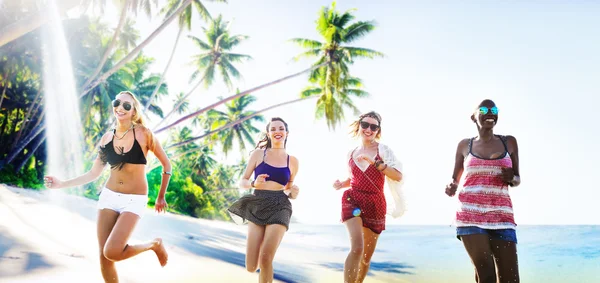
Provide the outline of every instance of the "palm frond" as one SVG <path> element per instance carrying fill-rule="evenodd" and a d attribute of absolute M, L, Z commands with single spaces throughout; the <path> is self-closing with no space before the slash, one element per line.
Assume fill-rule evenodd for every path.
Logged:
<path fill-rule="evenodd" d="M 212 50 L 212 48 L 210 44 L 206 43 L 202 40 L 194 36 L 188 35 L 188 39 L 189 38 L 202 50 Z"/>
<path fill-rule="evenodd" d="M 376 24 L 375 21 L 359 21 L 354 23 L 345 29 L 346 30 L 345 35 L 342 42 L 349 43 L 359 39 L 363 37 L 372 31 L 376 28 Z"/>
<path fill-rule="evenodd" d="M 251 56 L 243 54 L 229 53 L 223 53 L 221 56 L 225 58 L 231 62 L 237 62 L 235 63 L 241 62 L 245 60 L 251 60 L 253 59 Z"/>
<path fill-rule="evenodd" d="M 371 59 L 377 57 L 384 57 L 386 56 L 382 53 L 371 49 L 355 47 L 342 47 L 350 53 L 352 57 L 356 57 L 369 58 Z"/>
<path fill-rule="evenodd" d="M 320 42 L 315 40 L 299 38 L 292 38 L 294 39 L 290 39 L 289 41 L 296 44 L 297 45 L 302 48 L 309 49 L 319 49 L 323 47 L 323 44 Z"/>

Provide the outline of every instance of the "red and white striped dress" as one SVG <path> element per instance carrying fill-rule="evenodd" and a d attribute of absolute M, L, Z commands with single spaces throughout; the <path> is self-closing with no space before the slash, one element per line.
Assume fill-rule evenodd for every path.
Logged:
<path fill-rule="evenodd" d="M 460 227 L 475 226 L 484 229 L 511 229 L 516 227 L 513 214 L 512 202 L 509 193 L 508 186 L 502 179 L 502 168 L 512 168 L 512 161 L 507 151 L 504 156 L 494 159 L 486 159 L 475 156 L 471 151 L 472 139 L 469 145 L 469 153 L 464 162 L 464 169 L 465 175 L 463 187 L 458 196 L 460 203 L 459 209 L 456 213 L 456 226 Z"/>

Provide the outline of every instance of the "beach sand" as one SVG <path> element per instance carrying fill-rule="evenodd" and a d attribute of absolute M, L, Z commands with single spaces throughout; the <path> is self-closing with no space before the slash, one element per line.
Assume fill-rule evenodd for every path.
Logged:
<path fill-rule="evenodd" d="M 17 188 L 0 184 L 0 282 L 103 282 L 99 268 L 99 255 L 96 236 L 96 201 L 68 194 L 58 190 L 37 191 Z M 167 213 L 159 215 L 149 208 L 129 241 L 134 244 L 158 237 L 162 237 L 169 253 L 169 262 L 163 269 L 152 251 L 143 253 L 133 258 L 116 263 L 121 282 L 137 283 L 146 282 L 258 282 L 258 274 L 246 272 L 244 265 L 246 227 L 227 222 L 200 219 Z M 305 245 L 302 240 L 286 235 L 277 253 L 274 264 L 276 276 L 274 282 L 341 282 L 342 271 L 306 263 L 315 258 L 296 247 Z M 390 278 L 386 273 L 368 277 L 364 282 L 406 282 L 396 278 Z"/>
<path fill-rule="evenodd" d="M 59 203 L 54 204 L 43 201 L 45 199 L 54 199 L 62 196 L 51 196 L 47 193 L 43 193 L 0 185 L 0 282 L 103 282 L 99 268 L 99 259 L 94 221 L 61 207 Z M 165 241 L 169 252 L 169 262 L 164 268 L 160 266 L 155 254 L 150 251 L 116 264 L 122 282 L 257 282 L 257 274 L 248 273 L 243 267 L 207 257 L 197 256 Z M 81 198 L 80 202 L 89 210 L 94 210 L 95 201 Z M 134 238 L 131 242 L 140 242 L 139 238 Z"/>

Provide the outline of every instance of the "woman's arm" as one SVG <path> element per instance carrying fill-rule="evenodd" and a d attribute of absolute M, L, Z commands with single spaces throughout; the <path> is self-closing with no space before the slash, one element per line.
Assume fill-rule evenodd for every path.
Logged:
<path fill-rule="evenodd" d="M 285 191 L 289 191 L 289 197 L 292 199 L 296 199 L 299 191 L 299 189 L 294 183 L 295 178 L 298 171 L 299 165 L 298 159 L 293 156 L 290 156 L 290 167 L 291 173 L 289 182 L 286 185 L 284 189 Z"/>
<path fill-rule="evenodd" d="M 388 177 L 398 182 L 402 180 L 402 173 L 395 168 L 388 166 L 385 162 L 381 162 L 377 165 L 376 169 L 380 171 Z"/>
<path fill-rule="evenodd" d="M 520 178 L 519 164 L 518 145 L 516 138 L 513 136 L 506 136 L 508 148 L 512 163 L 512 173 L 502 173 L 504 174 L 508 174 L 509 179 L 508 183 L 513 187 L 519 186 L 521 181 Z"/>
<path fill-rule="evenodd" d="M 458 187 L 458 184 L 462 175 L 464 168 L 463 162 L 464 164 L 465 153 L 469 143 L 469 139 L 464 139 L 458 143 L 456 152 L 455 157 L 455 163 L 451 183 L 446 186 L 446 194 L 449 196 L 454 196 Z"/>
<path fill-rule="evenodd" d="M 99 178 L 103 170 L 106 166 L 106 162 L 102 160 L 101 153 L 99 152 L 95 159 L 91 168 L 85 173 L 75 178 L 69 180 L 63 181 L 54 176 L 45 176 L 44 179 L 45 183 L 48 188 L 55 189 L 63 188 L 74 187 L 86 184 L 94 181 Z M 104 145 L 109 138 L 112 134 L 112 131 L 103 135 L 100 144 Z"/>
<path fill-rule="evenodd" d="M 333 185 L 334 189 L 338 190 L 341 189 L 345 188 L 350 187 L 351 183 L 351 178 L 352 172 L 349 166 L 346 166 L 348 170 L 348 174 L 351 175 L 348 177 L 343 181 L 336 180 Z M 346 160 L 346 165 L 352 157 L 353 150 L 348 152 Z"/>
<path fill-rule="evenodd" d="M 162 164 L 163 170 L 160 189 L 157 196 L 157 199 L 164 199 L 172 173 L 172 167 L 170 161 L 158 139 L 151 133 L 149 129 L 145 130 L 149 132 L 149 138 L 152 142 L 150 143 L 152 146 L 151 150 L 160 162 Z"/>
<path fill-rule="evenodd" d="M 99 156 L 94 160 L 94 162 L 91 169 L 82 175 L 72 179 L 64 181 L 60 181 L 55 178 L 56 177 L 48 176 L 45 179 L 52 178 L 52 185 L 48 188 L 63 188 L 74 187 L 86 184 L 94 181 L 99 178 L 102 172 L 105 167 L 105 163 L 101 160 Z"/>
<path fill-rule="evenodd" d="M 245 170 L 239 183 L 239 188 L 247 190 L 248 189 L 252 188 L 252 183 L 250 179 L 254 170 L 256 166 L 257 161 L 261 156 L 262 158 L 263 151 L 262 149 L 258 149 L 253 151 L 250 158 L 248 162 Z"/>
<path fill-rule="evenodd" d="M 380 144 L 379 152 L 382 156 L 383 160 L 379 160 L 375 161 L 370 160 L 368 161 L 375 165 L 376 169 L 380 171 L 387 177 L 395 181 L 400 182 L 403 176 L 401 171 L 402 169 L 401 163 L 398 161 L 394 153 L 388 146 Z"/>

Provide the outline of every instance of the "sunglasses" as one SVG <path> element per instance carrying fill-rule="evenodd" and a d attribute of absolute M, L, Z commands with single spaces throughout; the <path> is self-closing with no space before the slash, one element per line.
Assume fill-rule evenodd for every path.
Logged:
<path fill-rule="evenodd" d="M 479 107 L 479 113 L 483 115 L 489 114 L 487 113 L 490 112 L 490 110 L 493 115 L 497 115 L 498 113 L 498 108 L 495 106 L 490 108 L 482 106 L 483 107 Z"/>
<path fill-rule="evenodd" d="M 370 127 L 371 131 L 377 131 L 380 127 L 379 125 L 373 124 L 366 122 L 362 121 L 361 120 L 360 125 L 362 129 L 366 129 L 366 128 Z"/>
<path fill-rule="evenodd" d="M 132 104 L 128 102 L 123 102 L 125 103 L 122 103 L 123 108 L 127 111 L 130 111 L 132 108 Z M 116 99 L 112 101 L 112 104 L 114 108 L 115 108 L 122 104 L 121 103 L 121 101 L 117 99 Z"/>

